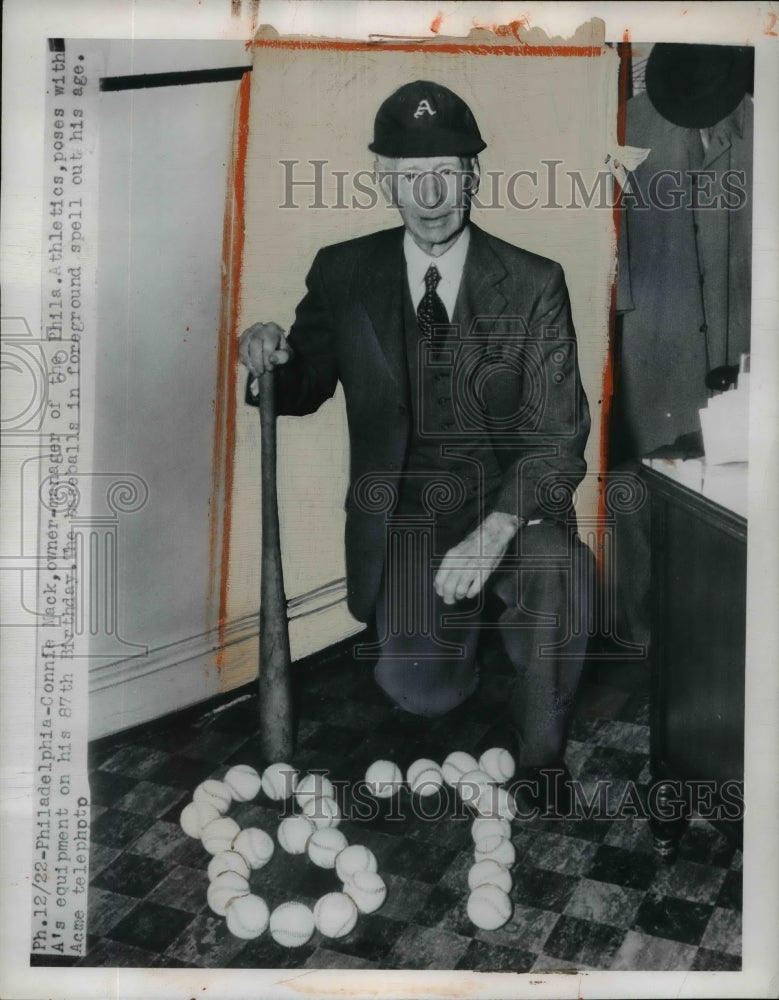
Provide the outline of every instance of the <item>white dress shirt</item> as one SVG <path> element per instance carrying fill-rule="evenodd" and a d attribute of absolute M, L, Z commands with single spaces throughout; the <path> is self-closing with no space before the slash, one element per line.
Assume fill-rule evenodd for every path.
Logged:
<path fill-rule="evenodd" d="M 454 244 L 442 255 L 435 257 L 427 255 L 414 241 L 407 230 L 404 236 L 404 252 L 409 290 L 414 308 L 418 309 L 421 300 L 425 292 L 425 275 L 431 264 L 435 264 L 441 277 L 436 290 L 447 311 L 450 322 L 452 321 L 470 239 L 470 228 L 466 225 Z"/>

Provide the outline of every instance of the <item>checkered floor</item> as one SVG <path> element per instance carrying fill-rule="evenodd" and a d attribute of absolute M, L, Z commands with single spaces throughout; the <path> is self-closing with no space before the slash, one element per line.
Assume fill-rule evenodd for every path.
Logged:
<path fill-rule="evenodd" d="M 456 802 L 442 798 L 440 819 L 413 816 L 408 799 L 398 799 L 402 821 L 386 810 L 368 823 L 352 817 L 340 826 L 349 840 L 370 846 L 389 887 L 387 902 L 376 914 L 361 915 L 354 930 L 341 940 L 316 935 L 304 947 L 288 950 L 274 943 L 267 932 L 249 943 L 229 935 L 224 919 L 213 914 L 206 905 L 208 855 L 199 842 L 184 835 L 177 821 L 195 786 L 207 777 L 221 777 L 235 762 L 264 767 L 256 735 L 257 706 L 253 696 L 102 741 L 91 747 L 92 837 L 88 954 L 76 963 L 83 966 L 446 969 L 523 972 L 562 969 L 681 970 L 738 970 L 741 966 L 741 852 L 709 824 L 695 820 L 682 840 L 678 860 L 670 867 L 655 860 L 647 822 L 636 817 L 515 822 L 514 916 L 498 931 L 477 930 L 465 916 L 466 876 L 473 859 L 469 818 L 459 815 Z M 333 778 L 354 782 L 377 757 L 395 759 L 402 767 L 421 755 L 440 760 L 453 749 L 480 751 L 497 740 L 507 678 L 499 661 L 486 665 L 479 693 L 462 708 L 416 732 L 398 728 L 396 713 L 374 686 L 369 668 L 346 654 L 306 670 L 299 678 L 301 721 L 295 767 L 328 771 Z M 608 779 L 616 800 L 629 782 L 648 783 L 648 690 L 645 666 L 591 664 L 585 674 L 567 757 L 572 774 L 587 787 Z M 252 874 L 252 888 L 272 906 L 292 898 L 311 904 L 323 893 L 339 888 L 335 874 L 277 849 L 269 866 Z M 230 808 L 241 826 L 256 825 L 275 833 L 280 809 L 261 795 L 254 802 Z M 35 958 L 35 964 L 65 964 L 55 959 Z"/>

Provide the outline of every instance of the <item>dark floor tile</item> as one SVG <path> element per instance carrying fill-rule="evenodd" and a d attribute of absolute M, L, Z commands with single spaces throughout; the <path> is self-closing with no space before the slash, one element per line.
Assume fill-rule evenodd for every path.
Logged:
<path fill-rule="evenodd" d="M 379 870 L 387 885 L 387 897 L 381 909 L 382 916 L 398 922 L 402 925 L 415 919 L 416 915 L 424 905 L 433 888 L 431 884 L 384 872 L 380 864 Z"/>
<path fill-rule="evenodd" d="M 105 811 L 92 822 L 90 831 L 91 839 L 108 847 L 122 849 L 132 844 L 147 828 L 150 822 L 150 816 L 110 808 Z"/>
<path fill-rule="evenodd" d="M 286 948 L 276 943 L 267 931 L 260 936 L 247 942 L 232 938 L 238 945 L 224 961 L 223 966 L 229 968 L 257 969 L 272 968 L 303 968 L 317 949 L 317 945 L 310 943 L 294 948 Z M 332 943 L 327 938 L 327 947 Z M 216 963 L 207 963 L 213 967 Z"/>
<path fill-rule="evenodd" d="M 725 877 L 716 900 L 716 905 L 721 908 L 740 910 L 742 909 L 743 896 L 742 889 L 742 874 L 740 871 L 728 870 Z"/>
<path fill-rule="evenodd" d="M 152 732 L 145 733 L 135 742 L 164 753 L 174 753 L 195 738 L 202 729 L 202 725 L 197 721 L 183 721 L 175 720 L 170 726 L 156 729 Z"/>
<path fill-rule="evenodd" d="M 337 756 L 339 760 L 343 756 L 349 754 L 362 742 L 363 733 L 340 725 L 336 726 L 329 723 L 322 723 L 311 734 L 307 739 L 300 744 L 303 748 L 319 751 L 331 759 Z"/>
<path fill-rule="evenodd" d="M 579 881 L 578 877 L 538 868 L 517 866 L 513 873 L 514 883 L 510 897 L 523 905 L 546 910 L 563 911 Z"/>
<path fill-rule="evenodd" d="M 115 941 L 157 953 L 164 951 L 193 918 L 192 913 L 144 900 L 129 914 L 115 925 L 106 935 Z"/>
<path fill-rule="evenodd" d="M 738 971 L 742 970 L 742 960 L 740 956 L 711 950 L 699 947 L 692 967 L 693 971 L 721 971 L 725 972 Z"/>
<path fill-rule="evenodd" d="M 101 763 L 100 770 L 128 775 L 137 779 L 150 778 L 157 768 L 166 763 L 168 755 L 140 744 L 125 744 L 110 757 Z"/>
<path fill-rule="evenodd" d="M 345 953 L 335 951 L 326 947 L 318 946 L 307 959 L 303 966 L 308 969 L 350 969 L 354 970 L 379 968 L 379 963 Z"/>
<path fill-rule="evenodd" d="M 116 803 L 116 808 L 128 812 L 133 812 L 152 817 L 156 817 L 173 810 L 177 810 L 179 814 L 184 807 L 191 799 L 191 794 L 180 789 L 144 780 L 139 782 Z"/>
<path fill-rule="evenodd" d="M 590 779 L 602 781 L 612 779 L 636 780 L 641 772 L 647 756 L 641 753 L 636 753 L 600 745 L 594 747 L 589 755 L 580 775 L 582 782 Z"/>
<path fill-rule="evenodd" d="M 148 780 L 185 790 L 191 795 L 197 785 L 209 777 L 214 772 L 215 762 L 206 758 L 188 757 L 178 754 L 173 754 L 168 756 L 153 769 L 146 774 Z"/>
<path fill-rule="evenodd" d="M 189 853 L 191 849 L 198 854 L 206 853 L 199 839 L 192 838 L 185 834 L 178 823 L 157 820 L 150 823 L 147 830 L 132 844 L 135 853 L 161 860 L 180 861 L 181 852 Z"/>
<path fill-rule="evenodd" d="M 90 845 L 89 860 L 89 876 L 91 880 L 113 861 L 116 859 L 121 852 L 121 848 L 113 848 L 99 843 L 91 839 Z"/>
<path fill-rule="evenodd" d="M 183 866 L 177 866 L 151 891 L 147 897 L 149 901 L 168 907 L 173 907 L 193 914 L 198 913 L 207 905 L 206 895 L 208 890 L 209 880 L 206 872 Z"/>
<path fill-rule="evenodd" d="M 650 891 L 653 896 L 671 896 L 699 903 L 714 904 L 727 875 L 728 871 L 719 867 L 699 864 L 681 859 L 678 859 L 675 863 L 659 866 Z"/>
<path fill-rule="evenodd" d="M 188 967 L 213 968 L 223 968 L 229 965 L 231 960 L 245 945 L 244 940 L 234 937 L 228 930 L 225 918 L 217 916 L 209 910 L 194 917 L 187 915 L 189 922 L 167 948 L 166 955 L 184 962 Z"/>
<path fill-rule="evenodd" d="M 585 878 L 580 880 L 565 909 L 565 914 L 583 920 L 624 928 L 631 927 L 645 895 L 643 891 Z"/>
<path fill-rule="evenodd" d="M 716 865 L 728 868 L 736 851 L 736 845 L 707 822 L 699 820 L 693 820 L 682 837 L 679 846 L 679 857 L 702 864 Z"/>
<path fill-rule="evenodd" d="M 612 957 L 619 947 L 625 934 L 625 928 L 614 927 L 562 914 L 544 944 L 544 953 L 570 962 L 581 962 L 594 968 L 608 968 Z"/>
<path fill-rule="evenodd" d="M 656 877 L 657 865 L 652 855 L 632 851 L 602 843 L 598 848 L 590 866 L 585 873 L 588 878 L 636 889 L 647 889 Z"/>
<path fill-rule="evenodd" d="M 527 854 L 527 860 L 537 867 L 569 875 L 580 875 L 589 869 L 593 857 L 599 848 L 597 844 L 571 837 L 554 834 L 541 834 L 533 842 Z"/>
<path fill-rule="evenodd" d="M 124 894 L 118 891 L 114 892 L 100 889 L 93 884 L 89 887 L 88 898 L 88 919 L 87 923 L 89 934 L 99 937 L 104 936 L 138 904 L 138 897 Z"/>
<path fill-rule="evenodd" d="M 523 949 L 489 944 L 483 941 L 474 939 L 470 943 L 455 967 L 458 970 L 466 970 L 478 972 L 503 972 L 524 973 L 530 971 L 536 958 L 535 953 Z"/>
<path fill-rule="evenodd" d="M 139 783 L 137 778 L 117 772 L 107 771 L 96 769 L 89 773 L 90 800 L 93 805 L 113 806 Z"/>
<path fill-rule="evenodd" d="M 665 896 L 657 898 L 646 897 L 637 913 L 633 927 L 648 934 L 694 945 L 699 944 L 713 910 L 711 906 Z"/>
<path fill-rule="evenodd" d="M 400 839 L 395 849 L 385 861 L 383 871 L 430 883 L 437 883 L 457 854 L 456 850 L 429 843 L 423 845 L 416 841 Z"/>
<path fill-rule="evenodd" d="M 411 924 L 404 930 L 387 955 L 387 967 L 403 969 L 454 969 L 470 943 L 469 939 L 438 928 L 426 928 Z"/>
<path fill-rule="evenodd" d="M 326 945 L 330 950 L 363 959 L 381 965 L 387 954 L 403 931 L 403 923 L 390 919 L 379 913 L 360 914 L 354 929 L 346 937 L 336 939 L 324 938 Z"/>
<path fill-rule="evenodd" d="M 140 898 L 146 896 L 165 876 L 172 866 L 162 861 L 129 852 L 125 852 L 94 879 L 92 884 L 98 888 Z"/>
<path fill-rule="evenodd" d="M 78 967 L 100 967 L 113 968 L 117 967 L 134 968 L 151 968 L 157 957 L 154 952 L 119 941 L 103 939 L 84 957 L 78 961 Z"/>
<path fill-rule="evenodd" d="M 468 887 L 466 882 L 458 888 L 436 885 L 414 917 L 415 924 L 427 927 L 437 927 L 465 937 L 471 937 L 476 929 L 468 917 L 467 910 Z"/>
<path fill-rule="evenodd" d="M 199 732 L 188 744 L 180 746 L 176 751 L 177 755 L 190 758 L 211 761 L 214 765 L 220 763 L 232 754 L 239 752 L 241 746 L 246 740 L 246 736 L 240 733 L 226 732 L 208 727 Z"/>

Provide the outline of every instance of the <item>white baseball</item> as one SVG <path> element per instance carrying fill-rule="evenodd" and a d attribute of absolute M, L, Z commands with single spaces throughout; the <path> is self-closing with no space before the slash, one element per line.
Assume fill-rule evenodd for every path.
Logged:
<path fill-rule="evenodd" d="M 377 872 L 368 870 L 357 870 L 344 884 L 344 892 L 353 899 L 359 910 L 363 913 L 370 913 L 380 908 L 386 899 L 387 887 L 383 879 Z"/>
<path fill-rule="evenodd" d="M 365 782 L 372 794 L 379 798 L 390 798 L 399 790 L 403 783 L 403 775 L 397 764 L 391 761 L 383 760 L 377 760 L 368 767 L 365 776 Z"/>
<path fill-rule="evenodd" d="M 493 747 L 485 751 L 479 758 L 479 767 L 489 775 L 496 782 L 500 784 L 512 778 L 515 772 L 515 763 L 513 757 L 505 748 Z"/>
<path fill-rule="evenodd" d="M 262 829 L 253 827 L 247 827 L 239 832 L 233 842 L 232 850 L 239 853 L 245 860 L 251 869 L 258 869 L 263 867 L 272 857 L 274 850 L 274 843 L 271 837 Z"/>
<path fill-rule="evenodd" d="M 321 868 L 330 869 L 334 868 L 336 857 L 341 851 L 347 847 L 347 839 L 341 831 L 333 827 L 324 827 L 316 829 L 309 839 L 307 845 L 307 852 L 310 859 L 314 864 Z"/>
<path fill-rule="evenodd" d="M 261 781 L 262 789 L 266 796 L 275 801 L 283 800 L 293 795 L 296 787 L 298 773 L 291 765 L 281 762 L 268 765 L 263 772 Z"/>
<path fill-rule="evenodd" d="M 371 850 L 363 845 L 355 844 L 347 847 L 336 856 L 335 863 L 336 874 L 342 882 L 348 882 L 357 871 L 377 871 L 378 864 L 375 856 Z"/>
<path fill-rule="evenodd" d="M 207 901 L 209 906 L 217 915 L 224 916 L 234 898 L 250 894 L 250 887 L 247 879 L 235 872 L 228 871 L 218 875 L 210 882 L 207 892 Z"/>
<path fill-rule="evenodd" d="M 224 782 L 214 779 L 208 779 L 199 784 L 195 789 L 193 793 L 193 802 L 204 802 L 213 805 L 220 814 L 225 814 L 228 810 L 230 806 L 232 798 L 230 790 Z"/>
<path fill-rule="evenodd" d="M 296 802 L 301 809 L 311 800 L 317 798 L 335 798 L 335 792 L 333 784 L 326 775 L 315 773 L 310 773 L 298 780 L 294 794 Z"/>
<path fill-rule="evenodd" d="M 484 790 L 488 788 L 491 784 L 491 779 L 485 772 L 478 768 L 476 768 L 463 775 L 457 782 L 455 786 L 464 804 L 477 808 L 477 803 Z"/>
<path fill-rule="evenodd" d="M 190 802 L 182 811 L 180 818 L 180 824 L 184 832 L 189 836 L 195 838 L 200 838 L 204 827 L 213 820 L 219 818 L 220 813 L 213 804 L 202 802 Z"/>
<path fill-rule="evenodd" d="M 239 764 L 230 768 L 224 778 L 224 782 L 235 801 L 240 802 L 250 801 L 256 797 L 260 790 L 262 782 L 261 776 L 252 766 L 245 764 Z"/>
<path fill-rule="evenodd" d="M 341 813 L 337 803 L 333 798 L 324 797 L 309 799 L 303 807 L 302 813 L 316 828 L 337 827 L 341 821 Z"/>
<path fill-rule="evenodd" d="M 315 830 L 314 825 L 304 816 L 296 815 L 284 818 L 277 828 L 277 839 L 279 844 L 285 852 L 295 855 L 305 853 L 308 840 Z"/>
<path fill-rule="evenodd" d="M 452 787 L 456 786 L 458 780 L 465 774 L 478 768 L 477 760 L 471 755 L 464 751 L 454 751 L 445 758 L 442 764 L 442 772 L 445 781 Z"/>
<path fill-rule="evenodd" d="M 423 758 L 412 763 L 408 768 L 406 778 L 412 792 L 424 796 L 435 793 L 443 784 L 443 776 L 441 768 L 435 761 Z"/>
<path fill-rule="evenodd" d="M 500 835 L 492 835 L 478 842 L 474 848 L 474 860 L 478 862 L 488 858 L 496 861 L 509 869 L 516 859 L 516 853 L 513 843 L 508 839 Z"/>
<path fill-rule="evenodd" d="M 508 894 L 512 886 L 512 877 L 508 869 L 492 858 L 488 858 L 477 862 L 470 868 L 468 875 L 468 887 L 472 890 L 482 885 L 489 884 L 495 885 Z"/>
<path fill-rule="evenodd" d="M 212 857 L 208 865 L 207 872 L 210 881 L 222 873 L 229 872 L 233 872 L 238 874 L 247 879 L 250 877 L 250 867 L 246 860 L 241 854 L 234 850 L 220 852 Z"/>
<path fill-rule="evenodd" d="M 232 842 L 240 831 L 240 827 L 232 818 L 221 816 L 206 824 L 203 828 L 201 838 L 203 845 L 208 852 L 214 855 L 232 849 Z"/>
<path fill-rule="evenodd" d="M 482 817 L 480 816 L 473 820 L 471 831 L 473 842 L 476 843 L 488 836 L 493 835 L 499 835 L 504 836 L 510 839 L 512 831 L 510 822 L 506 819 L 497 816 L 493 817 Z"/>
<path fill-rule="evenodd" d="M 269 909 L 262 897 L 252 894 L 234 899 L 226 910 L 226 921 L 229 932 L 238 938 L 249 939 L 258 937 L 265 931 L 269 921 Z"/>
<path fill-rule="evenodd" d="M 313 935 L 315 927 L 314 915 L 310 908 L 301 903 L 290 901 L 281 904 L 274 909 L 270 915 L 270 933 L 275 941 L 285 947 L 296 947 L 304 945 Z"/>
<path fill-rule="evenodd" d="M 334 938 L 346 936 L 355 926 L 358 915 L 358 911 L 354 901 L 349 896 L 342 892 L 331 892 L 321 897 L 314 906 L 313 914 L 316 928 L 324 936 Z"/>
<path fill-rule="evenodd" d="M 494 930 L 504 925 L 510 918 L 512 911 L 512 905 L 508 894 L 501 889 L 494 885 L 481 885 L 472 891 L 469 896 L 467 906 L 467 913 L 470 920 L 478 927 L 488 930 Z"/>
<path fill-rule="evenodd" d="M 496 785 L 492 785 L 484 789 L 475 804 L 476 809 L 480 816 L 490 818 L 502 818 L 509 821 L 517 816 L 517 809 L 513 796 L 505 789 Z"/>

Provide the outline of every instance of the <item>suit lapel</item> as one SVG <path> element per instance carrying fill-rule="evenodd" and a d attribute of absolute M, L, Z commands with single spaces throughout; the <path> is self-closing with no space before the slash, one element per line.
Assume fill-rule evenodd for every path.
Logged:
<path fill-rule="evenodd" d="M 500 318 L 506 309 L 507 301 L 501 285 L 508 274 L 504 264 L 490 246 L 485 233 L 475 225 L 471 224 L 471 238 L 457 302 L 455 320 L 459 324 L 461 340 L 473 335 L 482 335 L 493 332 L 496 320 Z"/>
<path fill-rule="evenodd" d="M 400 227 L 386 232 L 386 239 L 376 246 L 363 267 L 358 295 L 367 313 L 391 374 L 402 390 L 406 391 L 408 384 L 408 375 L 403 328 L 403 310 L 402 283 L 405 279 L 402 245 L 404 229 Z"/>

